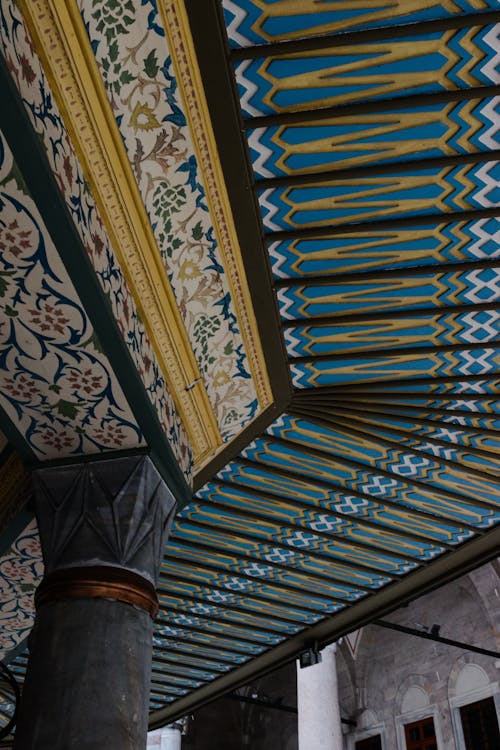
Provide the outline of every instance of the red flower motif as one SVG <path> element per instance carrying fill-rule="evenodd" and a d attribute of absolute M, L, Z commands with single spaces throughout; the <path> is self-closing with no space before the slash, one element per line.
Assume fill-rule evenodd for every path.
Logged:
<path fill-rule="evenodd" d="M 27 57 L 22 53 L 19 58 L 20 65 L 22 78 L 30 85 L 32 84 L 35 79 L 35 73 Z"/>
<path fill-rule="evenodd" d="M 72 447 L 74 441 L 72 435 L 65 430 L 57 432 L 48 427 L 42 435 L 42 441 L 44 445 L 52 447 L 61 452 L 68 448 Z"/>
<path fill-rule="evenodd" d="M 102 383 L 103 380 L 102 375 L 94 374 L 91 368 L 89 368 L 83 372 L 73 371 L 67 378 L 68 382 L 72 384 L 78 390 L 88 394 L 92 393 L 103 388 Z"/>
<path fill-rule="evenodd" d="M 68 183 L 70 184 L 72 183 L 73 175 L 73 170 L 71 164 L 70 157 L 71 156 L 67 155 L 64 158 L 63 163 L 63 167 Z"/>
<path fill-rule="evenodd" d="M 106 423 L 103 427 L 95 431 L 94 436 L 96 440 L 105 445 L 109 445 L 113 444 L 117 446 L 121 446 L 125 438 L 121 425 L 114 425 L 110 423 Z"/>
<path fill-rule="evenodd" d="M 64 334 L 71 319 L 68 318 L 53 305 L 43 301 L 40 310 L 32 309 L 29 311 L 31 315 L 31 322 L 35 325 L 42 331 L 55 331 L 61 334 Z"/>
<path fill-rule="evenodd" d="M 31 244 L 30 238 L 31 232 L 30 230 L 20 230 L 17 220 L 14 220 L 7 225 L 7 230 L 2 235 L 2 239 L 0 242 L 0 251 L 12 253 L 15 257 L 19 257 L 26 249 L 30 248 Z"/>
<path fill-rule="evenodd" d="M 34 396 L 39 394 L 39 389 L 34 381 L 23 374 L 21 374 L 15 377 L 8 377 L 3 380 L 3 389 L 15 399 L 32 400 Z"/>
<path fill-rule="evenodd" d="M 104 247 L 104 243 L 100 236 L 96 234 L 93 234 L 92 237 L 94 243 L 94 247 L 97 254 L 97 255 L 101 255 L 103 251 Z"/>

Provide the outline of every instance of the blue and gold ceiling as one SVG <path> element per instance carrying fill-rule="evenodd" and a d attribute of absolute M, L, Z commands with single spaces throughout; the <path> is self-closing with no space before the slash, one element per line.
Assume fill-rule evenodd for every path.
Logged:
<path fill-rule="evenodd" d="M 11 113 L 3 118 L 2 157 L 2 427 L 20 454 L 32 461 L 129 448 L 150 449 L 167 474 L 179 465 L 177 482 L 195 488 L 175 520 L 162 567 L 151 696 L 152 724 L 169 721 L 298 653 L 310 639 L 325 643 L 498 552 L 499 493 L 500 101 L 500 10 L 495 0 L 359 2 L 296 0 L 146 0 L 19 1 L 2 2 L 1 49 L 13 86 Z M 13 668 L 23 675 L 22 638 L 11 651 Z"/>

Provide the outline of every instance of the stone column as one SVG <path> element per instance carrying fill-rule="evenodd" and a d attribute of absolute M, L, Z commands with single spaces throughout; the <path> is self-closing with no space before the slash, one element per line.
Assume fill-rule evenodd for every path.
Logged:
<path fill-rule="evenodd" d="M 182 723 L 174 723 L 163 728 L 149 733 L 148 738 L 148 743 L 147 748 L 153 750 L 181 750 L 182 734 Z"/>
<path fill-rule="evenodd" d="M 156 584 L 164 541 L 175 510 L 175 500 L 149 458 L 142 455 L 41 469 L 34 474 L 37 514 L 45 566 L 45 577 L 36 593 L 36 621 L 29 642 L 30 656 L 14 744 L 15 750 L 141 750 L 146 747 L 152 648 L 152 623 L 157 609 Z"/>
<path fill-rule="evenodd" d="M 297 663 L 298 746 L 300 750 L 342 750 L 343 743 L 337 681 L 336 662 L 336 645 L 332 644 L 323 649 L 321 653 L 322 659 L 321 663 L 303 668 Z"/>

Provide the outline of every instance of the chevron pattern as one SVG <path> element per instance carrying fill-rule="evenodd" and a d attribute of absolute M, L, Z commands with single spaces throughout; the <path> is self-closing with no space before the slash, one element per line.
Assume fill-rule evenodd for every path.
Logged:
<path fill-rule="evenodd" d="M 311 173 L 359 166 L 411 161 L 492 150 L 500 148 L 500 97 L 453 102 L 441 102 L 403 109 L 383 110 L 376 114 L 339 116 L 299 125 L 285 125 L 249 130 L 248 143 L 256 177 L 267 178 L 276 176 Z"/>
<path fill-rule="evenodd" d="M 302 0 L 298 8 L 294 0 L 283 0 L 279 3 L 269 0 L 222 0 L 229 41 L 234 48 L 290 40 L 311 35 L 391 26 L 397 24 L 416 23 L 429 20 L 451 18 L 459 14 L 468 14 L 497 9 L 497 0 L 458 0 L 452 3 L 441 0 L 431 0 L 423 4 L 417 0 L 363 0 L 354 6 L 349 0 Z"/>
<path fill-rule="evenodd" d="M 470 165 L 451 167 L 407 168 L 404 172 L 372 177 L 345 178 L 323 182 L 320 189 L 314 184 L 276 189 L 264 189 L 258 194 L 265 228 L 272 231 L 284 229 L 334 225 L 385 218 L 397 219 L 422 215 L 443 214 L 465 210 L 487 208 L 500 206 L 500 162 L 486 162 L 480 166 Z"/>
<path fill-rule="evenodd" d="M 163 659 L 170 644 L 199 670 L 204 656 L 211 658 L 211 678 L 332 614 L 344 612 L 390 583 L 468 542 L 500 522 L 499 463 L 500 204 L 499 179 L 499 81 L 498 24 L 478 21 L 478 14 L 498 9 L 496 2 L 387 2 L 301 1 L 282 0 L 222 0 L 252 166 L 294 392 L 289 408 L 202 487 L 176 520 L 162 573 L 168 611 L 185 619 L 165 632 L 157 653 Z M 355 37 L 360 31 L 409 23 L 390 38 Z M 351 31 L 340 43 L 309 45 L 310 37 Z M 176 700 L 158 681 L 155 706 Z M 275 46 L 266 54 L 268 43 L 297 42 L 292 51 Z M 449 28 L 428 26 L 435 19 L 449 19 Z M 210 640 L 218 627 L 223 627 L 219 641 Z M 186 680 L 199 677 L 177 668 Z M 467 14 L 476 14 L 469 25 L 462 23 Z"/>
<path fill-rule="evenodd" d="M 418 34 L 417 28 L 413 35 L 388 41 L 363 42 L 324 49 L 318 52 L 295 53 L 288 56 L 258 58 L 235 63 L 235 74 L 240 93 L 243 115 L 250 118 L 275 112 L 283 113 L 412 95 L 437 94 L 450 90 L 458 90 L 495 84 L 500 80 L 498 49 L 498 26 L 490 25 Z"/>
<path fill-rule="evenodd" d="M 426 227 L 416 225 L 403 228 L 387 229 L 379 228 L 374 222 L 367 230 L 347 233 L 329 233 L 326 229 L 323 237 L 276 241 L 269 240 L 269 252 L 275 279 L 302 278 L 340 274 L 364 273 L 389 268 L 402 270 L 406 267 L 446 265 L 452 263 L 500 258 L 500 222 L 496 217 L 468 222 L 447 221 Z"/>

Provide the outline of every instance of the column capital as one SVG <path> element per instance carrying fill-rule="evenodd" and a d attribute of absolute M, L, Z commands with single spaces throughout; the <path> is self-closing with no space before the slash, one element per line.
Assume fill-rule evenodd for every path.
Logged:
<path fill-rule="evenodd" d="M 133 456 L 82 462 L 39 469 L 34 472 L 37 517 L 40 533 L 46 575 L 63 569 L 104 566 L 120 568 L 139 575 L 154 585 L 157 581 L 165 537 L 175 513 L 175 499 L 150 458 L 142 454 Z"/>

